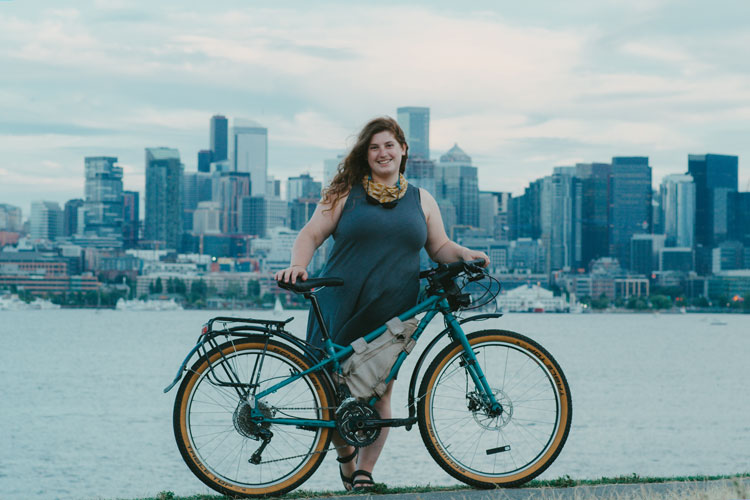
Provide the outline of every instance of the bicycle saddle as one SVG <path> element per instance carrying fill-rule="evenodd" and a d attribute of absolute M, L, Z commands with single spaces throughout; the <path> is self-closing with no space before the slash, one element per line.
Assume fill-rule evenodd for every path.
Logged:
<path fill-rule="evenodd" d="M 277 281 L 278 286 L 284 289 L 292 291 L 296 293 L 304 293 L 309 292 L 316 288 L 327 286 L 341 286 L 345 283 L 343 279 L 334 277 L 325 277 L 323 278 L 309 278 L 304 281 L 299 280 L 294 284 L 286 282 Z"/>

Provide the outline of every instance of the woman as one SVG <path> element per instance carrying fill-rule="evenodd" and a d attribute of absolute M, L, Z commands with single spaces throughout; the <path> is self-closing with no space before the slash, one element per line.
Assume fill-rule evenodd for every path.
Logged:
<path fill-rule="evenodd" d="M 389 117 L 372 119 L 361 131 L 356 143 L 341 165 L 310 220 L 300 232 L 294 244 L 290 266 L 275 275 L 276 280 L 295 283 L 297 279 L 306 280 L 308 276 L 307 267 L 315 251 L 330 235 L 334 236 L 334 246 L 321 276 L 342 277 L 345 286 L 324 288 L 317 295 L 327 327 L 335 343 L 345 346 L 417 304 L 419 290 L 419 252 L 424 247 L 433 261 L 444 263 L 482 258 L 489 264 L 488 255 L 458 245 L 447 237 L 437 203 L 427 191 L 408 184 L 404 176 L 408 147 L 402 130 L 396 121 Z M 389 428 L 384 427 L 375 443 L 358 451 L 348 445 L 335 433 L 333 438 L 339 457 L 341 478 L 347 490 L 365 491 L 373 487 L 372 471 L 385 443 Z M 375 406 L 382 419 L 391 418 L 392 381 Z M 309 315 L 307 341 L 322 347 L 320 329 L 313 315 Z"/>

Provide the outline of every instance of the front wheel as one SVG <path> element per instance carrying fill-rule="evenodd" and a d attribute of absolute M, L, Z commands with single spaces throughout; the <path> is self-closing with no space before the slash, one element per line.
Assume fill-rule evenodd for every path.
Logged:
<path fill-rule="evenodd" d="M 518 486 L 541 474 L 558 456 L 567 438 L 571 424 L 572 404 L 568 383 L 558 364 L 547 351 L 531 339 L 513 332 L 498 330 L 485 330 L 468 335 L 469 344 L 496 400 L 503 407 L 501 412 L 493 411 L 477 389 L 467 370 L 468 364 L 462 346 L 455 342 L 443 349 L 427 369 L 419 390 L 418 421 L 423 440 L 431 455 L 443 469 L 458 480 L 477 487 L 485 488 Z"/>
<path fill-rule="evenodd" d="M 313 474 L 322 461 L 331 439 L 330 428 L 257 423 L 252 418 L 248 397 L 311 367 L 312 363 L 287 345 L 260 337 L 251 337 L 243 340 L 227 342 L 198 360 L 187 373 L 176 396 L 173 418 L 174 430 L 178 447 L 186 463 L 199 479 L 212 488 L 228 496 L 277 496 L 297 487 Z M 333 420 L 331 389 L 327 381 L 317 372 L 308 374 L 255 402 L 267 417 L 312 420 Z M 268 445 L 263 446 L 262 438 L 271 435 Z"/>

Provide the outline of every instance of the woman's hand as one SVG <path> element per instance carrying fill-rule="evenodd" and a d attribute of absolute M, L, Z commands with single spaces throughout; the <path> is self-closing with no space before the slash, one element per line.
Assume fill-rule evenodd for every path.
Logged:
<path fill-rule="evenodd" d="M 287 268 L 277 272 L 274 276 L 277 281 L 296 283 L 297 277 L 302 281 L 307 280 L 308 274 L 305 267 L 300 265 L 292 265 Z"/>
<path fill-rule="evenodd" d="M 484 252 L 476 250 L 472 250 L 464 247 L 462 247 L 459 253 L 459 259 L 465 261 L 469 261 L 479 259 L 484 259 L 484 265 L 481 267 L 488 267 L 490 262 L 489 258 Z"/>

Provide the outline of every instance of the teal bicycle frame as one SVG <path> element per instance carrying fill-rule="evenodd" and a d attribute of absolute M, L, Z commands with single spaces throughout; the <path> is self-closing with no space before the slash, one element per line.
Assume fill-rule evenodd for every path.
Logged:
<path fill-rule="evenodd" d="M 478 363 L 466 336 L 454 315 L 446 298 L 439 296 L 432 296 L 409 310 L 398 316 L 400 320 L 404 321 L 426 311 L 411 337 L 417 341 L 429 323 L 439 312 L 443 314 L 449 329 L 449 335 L 452 340 L 457 341 L 462 345 L 466 362 L 466 369 L 477 389 L 493 412 L 502 412 L 502 407 L 497 401 Z M 259 423 L 265 423 L 313 427 L 322 427 L 336 428 L 336 422 L 332 420 L 319 420 L 267 417 L 256 407 L 255 402 L 277 391 L 303 377 L 331 365 L 334 372 L 341 373 L 340 361 L 353 353 L 353 347 L 337 345 L 327 337 L 324 344 L 329 357 L 304 371 L 294 374 L 288 378 L 254 395 L 248 395 L 248 402 L 252 409 L 252 417 Z M 395 379 L 408 353 L 401 352 L 385 381 L 386 384 Z M 384 325 L 364 336 L 364 340 L 369 343 L 384 333 L 388 327 Z M 371 407 L 379 398 L 373 397 L 367 402 Z"/>

